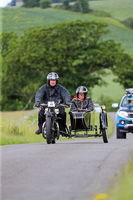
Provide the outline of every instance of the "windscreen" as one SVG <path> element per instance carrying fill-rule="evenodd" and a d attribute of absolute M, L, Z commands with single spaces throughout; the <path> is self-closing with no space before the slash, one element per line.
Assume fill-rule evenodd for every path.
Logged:
<path fill-rule="evenodd" d="M 132 106 L 133 108 L 133 96 L 131 97 L 125 97 L 122 103 L 122 107 L 128 107 Z"/>

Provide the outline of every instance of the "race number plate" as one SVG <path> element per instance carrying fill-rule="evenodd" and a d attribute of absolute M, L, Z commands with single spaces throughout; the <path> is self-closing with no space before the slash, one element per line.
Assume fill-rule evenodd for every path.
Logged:
<path fill-rule="evenodd" d="M 55 107 L 55 102 L 53 101 L 49 101 L 48 103 L 48 107 Z"/>

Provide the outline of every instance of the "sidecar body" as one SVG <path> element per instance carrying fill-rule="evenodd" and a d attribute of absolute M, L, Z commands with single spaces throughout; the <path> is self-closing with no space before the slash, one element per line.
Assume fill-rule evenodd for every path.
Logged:
<path fill-rule="evenodd" d="M 71 137 L 94 137 L 103 137 L 103 139 L 104 143 L 108 143 L 107 124 L 107 114 L 102 108 L 102 112 L 100 113 L 99 114 L 99 124 L 98 126 L 95 122 L 95 111 L 90 112 L 86 110 L 71 111 L 69 112 L 70 116 L 70 120 L 69 133 Z M 98 132 L 99 130 L 99 134 Z"/>
<path fill-rule="evenodd" d="M 95 113 L 87 111 L 80 110 L 80 112 L 72 112 L 68 113 L 70 114 L 71 130 L 72 131 L 77 132 L 75 131 L 90 130 L 94 130 L 95 126 Z"/>

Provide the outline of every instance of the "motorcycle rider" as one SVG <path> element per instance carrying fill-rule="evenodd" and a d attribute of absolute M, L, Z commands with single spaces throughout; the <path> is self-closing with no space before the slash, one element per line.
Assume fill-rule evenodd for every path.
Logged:
<path fill-rule="evenodd" d="M 53 101 L 57 103 L 63 103 L 70 104 L 71 100 L 71 96 L 67 89 L 61 85 L 57 83 L 59 78 L 58 74 L 54 72 L 50 72 L 47 76 L 47 83 L 40 87 L 35 96 L 35 107 L 39 107 L 41 103 L 46 103 L 49 101 Z M 58 116 L 62 118 L 58 121 L 59 123 L 59 127 L 61 131 L 65 132 L 66 120 L 66 113 L 64 107 L 59 106 L 61 107 L 59 107 L 60 112 Z M 39 112 L 38 117 L 38 125 L 39 129 L 35 132 L 37 135 L 41 133 L 42 133 L 42 126 L 45 121 L 44 110 L 45 109 L 41 109 Z"/>
<path fill-rule="evenodd" d="M 76 95 L 73 97 L 75 97 L 72 101 L 71 107 L 70 111 L 75 111 L 75 110 L 77 111 L 79 109 L 86 109 L 88 111 L 93 111 L 94 107 L 94 105 L 92 99 L 89 97 L 87 97 L 88 89 L 84 86 L 79 86 L 76 90 Z"/>

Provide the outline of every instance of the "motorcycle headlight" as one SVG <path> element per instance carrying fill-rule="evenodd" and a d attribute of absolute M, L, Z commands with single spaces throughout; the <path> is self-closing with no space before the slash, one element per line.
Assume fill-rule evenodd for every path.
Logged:
<path fill-rule="evenodd" d="M 58 114 L 59 114 L 59 109 L 55 109 L 55 113 Z"/>
<path fill-rule="evenodd" d="M 128 113 L 124 111 L 120 111 L 119 114 L 120 117 L 126 117 L 127 118 L 128 117 Z"/>

